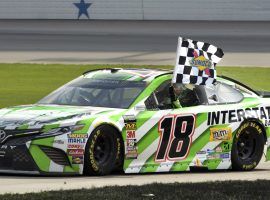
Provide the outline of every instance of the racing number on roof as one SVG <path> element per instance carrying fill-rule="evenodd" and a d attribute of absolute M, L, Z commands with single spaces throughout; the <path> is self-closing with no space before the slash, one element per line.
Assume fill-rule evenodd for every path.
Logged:
<path fill-rule="evenodd" d="M 190 114 L 188 115 L 169 115 L 164 117 L 159 121 L 158 128 L 160 135 L 159 145 L 157 151 L 155 161 L 158 162 L 163 162 L 167 160 L 180 160 L 185 159 L 189 152 L 190 146 L 192 142 L 192 136 L 194 132 L 195 116 Z"/>

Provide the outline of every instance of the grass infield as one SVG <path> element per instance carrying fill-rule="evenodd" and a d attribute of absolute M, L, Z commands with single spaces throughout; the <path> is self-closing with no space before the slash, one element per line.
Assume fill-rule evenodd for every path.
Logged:
<path fill-rule="evenodd" d="M 124 65 L 70 65 L 50 64 L 46 65 L 38 64 L 0 64 L 0 78 L 1 82 L 0 87 L 0 108 L 16 105 L 34 103 L 60 86 L 80 75 L 85 71 L 92 69 L 108 67 L 129 68 L 127 67 L 134 68 L 140 67 L 147 68 L 154 68 L 173 69 L 173 66 L 146 66 Z M 225 75 L 246 83 L 254 88 L 267 91 L 270 90 L 269 86 L 270 80 L 270 68 L 233 67 L 218 67 L 217 71 L 219 75 Z"/>
<path fill-rule="evenodd" d="M 36 193 L 20 194 L 10 194 L 0 195 L 0 200 L 55 200 L 53 199 L 62 200 L 69 200 L 74 199 L 79 200 L 102 199 L 106 199 L 110 200 L 114 199 L 119 200 L 148 199 L 160 199 L 165 200 L 170 199 L 174 200 L 181 199 L 201 199 L 213 200 L 220 199 L 218 200 L 227 199 L 269 199 L 270 193 L 270 180 L 258 180 L 256 181 L 232 181 L 216 182 L 194 183 L 182 183 L 160 184 L 157 183 L 139 186 L 110 186 L 102 188 L 85 189 L 77 190 L 56 191 Z"/>

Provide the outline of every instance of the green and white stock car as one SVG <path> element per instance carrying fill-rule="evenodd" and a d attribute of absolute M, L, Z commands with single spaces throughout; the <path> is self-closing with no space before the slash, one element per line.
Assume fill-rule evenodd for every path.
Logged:
<path fill-rule="evenodd" d="M 0 173 L 55 174 L 72 174 L 105 175 L 117 170 L 122 170 L 126 173 L 141 173 L 187 171 L 197 169 L 206 169 L 210 170 L 221 169 L 248 170 L 254 169 L 260 161 L 264 151 L 266 151 L 266 160 L 270 159 L 270 147 L 264 148 L 270 138 L 270 96 L 262 95 L 240 83 L 224 77 L 219 77 L 215 85 L 211 86 L 196 86 L 190 89 L 198 99 L 196 105 L 175 109 L 168 102 L 172 75 L 172 71 L 143 69 L 101 69 L 87 72 L 53 92 L 35 104 L 18 106 L 0 109 Z"/>

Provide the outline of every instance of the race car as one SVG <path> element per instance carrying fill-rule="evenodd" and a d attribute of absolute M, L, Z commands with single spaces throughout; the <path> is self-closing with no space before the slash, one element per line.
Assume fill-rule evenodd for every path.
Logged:
<path fill-rule="evenodd" d="M 239 82 L 226 77 L 218 77 L 216 83 L 210 86 L 192 86 L 185 88 L 192 92 L 195 99 L 192 104 L 184 103 L 181 108 L 174 108 L 170 102 L 169 90 L 172 80 L 173 72 L 168 70 L 146 69 L 126 69 L 111 68 L 87 71 L 79 77 L 56 90 L 35 104 L 0 109 L 0 173 L 51 174 L 70 174 L 103 175 L 109 174 L 115 171 L 123 171 L 127 173 L 141 173 L 186 171 L 200 169 L 214 170 L 218 169 L 251 170 L 257 166 L 266 150 L 266 160 L 270 160 L 270 147 L 264 148 L 270 138 L 270 94 L 257 92 Z"/>

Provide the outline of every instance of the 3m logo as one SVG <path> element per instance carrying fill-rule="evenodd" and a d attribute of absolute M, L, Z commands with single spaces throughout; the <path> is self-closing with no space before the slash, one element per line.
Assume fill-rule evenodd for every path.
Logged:
<path fill-rule="evenodd" d="M 230 127 L 226 127 L 224 128 L 210 128 L 210 141 L 227 141 L 232 139 L 232 131 Z"/>
<path fill-rule="evenodd" d="M 135 130 L 128 130 L 127 133 L 127 137 L 128 139 L 133 138 L 135 138 Z"/>

